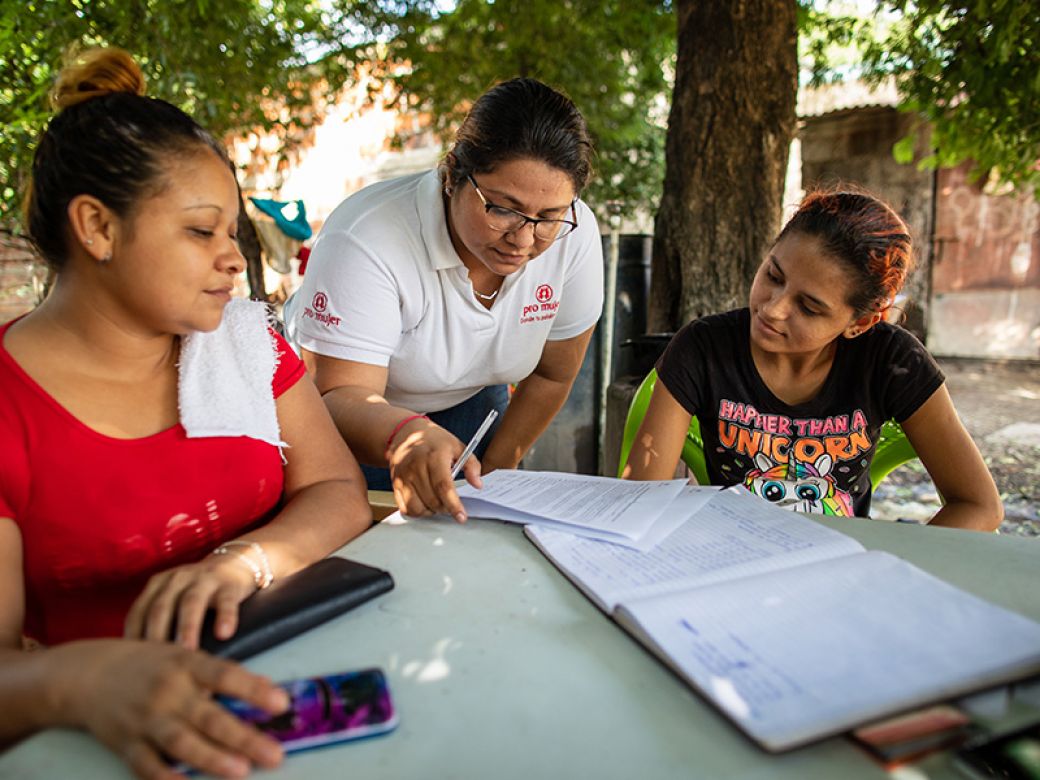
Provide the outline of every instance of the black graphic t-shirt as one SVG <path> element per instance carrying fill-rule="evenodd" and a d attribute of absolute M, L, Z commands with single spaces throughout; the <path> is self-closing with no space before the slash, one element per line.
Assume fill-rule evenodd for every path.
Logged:
<path fill-rule="evenodd" d="M 696 320 L 677 332 L 657 364 L 659 379 L 686 410 L 697 417 L 700 424 L 710 481 L 718 485 L 742 484 L 756 494 L 792 510 L 830 515 L 868 516 L 871 496 L 869 469 L 880 431 L 885 420 L 905 421 L 944 383 L 944 375 L 924 346 L 907 330 L 882 322 L 853 340 L 839 338 L 833 366 L 818 395 L 810 401 L 792 406 L 776 398 L 760 377 L 751 356 L 749 310 L 745 308 Z"/>

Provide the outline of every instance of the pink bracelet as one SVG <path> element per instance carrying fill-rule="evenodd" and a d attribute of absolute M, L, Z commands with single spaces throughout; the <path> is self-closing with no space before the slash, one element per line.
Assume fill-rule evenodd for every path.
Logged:
<path fill-rule="evenodd" d="M 387 459 L 389 459 L 389 453 L 392 442 L 394 438 L 405 425 L 414 420 L 419 419 L 424 419 L 429 420 L 428 416 L 424 414 L 413 414 L 400 421 L 394 428 L 388 438 L 384 450 L 387 455 Z"/>

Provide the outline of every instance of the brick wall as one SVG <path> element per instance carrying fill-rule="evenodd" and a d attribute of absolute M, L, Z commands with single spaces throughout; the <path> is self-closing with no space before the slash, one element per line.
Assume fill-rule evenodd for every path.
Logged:
<path fill-rule="evenodd" d="M 24 240 L 3 233 L 0 237 L 0 323 L 5 322 L 31 309 L 36 305 L 39 293 L 46 278 L 46 268 Z"/>

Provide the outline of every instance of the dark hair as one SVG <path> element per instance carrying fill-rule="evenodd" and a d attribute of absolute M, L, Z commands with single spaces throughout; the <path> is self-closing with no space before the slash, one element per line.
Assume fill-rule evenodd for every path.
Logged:
<path fill-rule="evenodd" d="M 859 316 L 871 312 L 883 312 L 891 306 L 913 264 L 912 240 L 906 224 L 892 208 L 874 196 L 862 192 L 818 190 L 810 193 L 803 199 L 796 214 L 790 219 L 777 238 L 777 242 L 790 233 L 801 233 L 819 238 L 826 252 L 846 264 L 856 276 L 848 303 Z"/>
<path fill-rule="evenodd" d="M 226 151 L 185 112 L 162 100 L 144 96 L 145 81 L 139 67 L 128 53 L 115 47 L 85 51 L 62 70 L 51 96 L 58 112 L 42 133 L 33 159 L 32 174 L 24 205 L 27 232 L 49 265 L 59 271 L 67 256 L 68 206 L 73 198 L 84 193 L 96 197 L 120 217 L 129 219 L 139 201 L 162 190 L 164 165 L 173 154 L 196 152 L 201 146 L 210 149 L 227 162 Z"/>
<path fill-rule="evenodd" d="M 441 163 L 442 176 L 452 188 L 458 186 L 468 175 L 490 171 L 501 163 L 517 159 L 536 159 L 569 175 L 577 194 L 581 192 L 591 177 L 592 144 L 584 118 L 571 100 L 556 90 L 534 79 L 518 78 L 497 84 L 475 102 L 459 129 L 453 146 Z"/>

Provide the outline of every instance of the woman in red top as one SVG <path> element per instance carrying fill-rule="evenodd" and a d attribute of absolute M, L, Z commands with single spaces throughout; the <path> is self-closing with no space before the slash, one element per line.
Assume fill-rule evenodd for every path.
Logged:
<path fill-rule="evenodd" d="M 270 391 L 283 447 L 248 435 L 187 437 L 178 406 L 178 366 L 183 336 L 219 329 L 242 258 L 237 247 L 238 191 L 227 157 L 218 144 L 189 117 L 170 104 L 143 96 L 143 77 L 129 54 L 111 49 L 90 52 L 61 74 L 56 90 L 57 114 L 39 140 L 26 210 L 29 234 L 58 276 L 49 297 L 36 310 L 0 329 L 0 703 L 0 743 L 50 724 L 84 726 L 124 758 L 141 777 L 169 773 L 161 753 L 220 776 L 242 776 L 252 764 L 275 765 L 282 755 L 277 744 L 227 713 L 211 699 L 217 691 L 277 712 L 287 706 L 284 695 L 265 679 L 196 651 L 203 613 L 215 608 L 217 637 L 234 634 L 239 603 L 256 590 L 325 556 L 365 529 L 371 518 L 359 470 L 295 355 L 280 339 L 269 345 L 279 353 Z M 35 652 L 22 652 L 23 634 L 46 646 Z M 140 640 L 165 640 L 176 622 L 176 644 Z"/>

